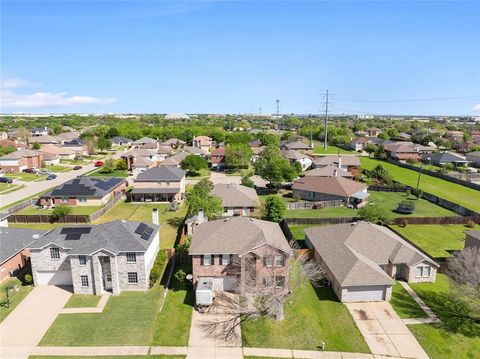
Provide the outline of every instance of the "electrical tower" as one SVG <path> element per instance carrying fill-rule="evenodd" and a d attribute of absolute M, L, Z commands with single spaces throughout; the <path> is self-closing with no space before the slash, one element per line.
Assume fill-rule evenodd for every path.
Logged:
<path fill-rule="evenodd" d="M 329 90 L 327 89 L 325 94 L 322 96 L 324 100 L 322 103 L 324 107 L 325 111 L 324 118 L 324 149 L 326 150 L 328 146 L 328 117 L 329 105 L 331 104 L 329 96 Z"/>
<path fill-rule="evenodd" d="M 279 117 L 279 107 L 280 101 L 278 98 L 276 101 L 276 115 L 278 119 Z"/>

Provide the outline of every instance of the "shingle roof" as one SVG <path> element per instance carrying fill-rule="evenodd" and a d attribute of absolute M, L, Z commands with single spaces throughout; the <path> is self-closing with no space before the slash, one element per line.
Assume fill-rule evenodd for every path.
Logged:
<path fill-rule="evenodd" d="M 197 226 L 192 238 L 189 251 L 189 255 L 214 254 L 235 254 L 242 255 L 251 251 L 260 246 L 267 244 L 280 250 L 286 253 L 290 253 L 290 247 L 280 227 L 277 223 L 271 222 L 245 217 L 232 217 L 227 219 L 221 219 L 207 222 Z"/>
<path fill-rule="evenodd" d="M 426 260 L 434 266 L 439 267 L 436 262 L 387 228 L 367 222 L 361 222 L 309 228 L 305 229 L 305 233 L 312 245 L 316 249 L 327 266 L 339 283 L 344 286 L 367 285 L 383 285 L 392 284 L 393 280 L 381 269 L 379 265 L 394 264 L 405 264 L 412 266 Z"/>
<path fill-rule="evenodd" d="M 307 158 L 309 158 L 310 157 L 306 155 L 294 150 L 286 150 L 281 152 L 285 158 L 289 159 L 290 160 L 301 160 Z"/>
<path fill-rule="evenodd" d="M 241 185 L 231 184 L 216 184 L 213 189 L 211 193 L 216 196 L 220 198 L 224 207 L 259 207 L 260 203 L 258 196 L 255 189 Z"/>
<path fill-rule="evenodd" d="M 124 178 L 112 177 L 99 178 L 95 177 L 79 176 L 60 185 L 42 195 L 42 197 L 54 197 L 58 196 L 69 197 L 73 197 L 77 196 L 86 197 L 101 198 L 111 192 L 122 183 L 124 182 Z"/>
<path fill-rule="evenodd" d="M 133 157 L 138 157 L 136 156 L 143 157 L 147 157 L 154 156 L 157 154 L 157 150 L 153 149 L 145 149 L 135 148 L 137 149 L 133 149 L 123 154 L 122 153 L 122 157 L 132 156 Z"/>
<path fill-rule="evenodd" d="M 323 167 L 313 169 L 305 172 L 305 176 L 331 177 L 335 175 L 341 177 L 353 178 L 353 175 L 347 171 L 341 169 L 336 166 L 332 165 L 328 165 Z"/>
<path fill-rule="evenodd" d="M 298 150 L 296 149 L 304 150 L 311 149 L 310 145 L 307 144 L 301 141 L 293 141 L 295 142 L 286 143 L 284 146 L 285 148 L 293 150 Z"/>
<path fill-rule="evenodd" d="M 161 162 L 160 166 L 177 166 L 190 154 L 187 152 L 180 152 L 176 154 L 167 158 L 162 162 Z"/>
<path fill-rule="evenodd" d="M 211 141 L 212 139 L 211 137 L 203 135 L 199 135 L 201 136 L 196 136 L 193 138 L 194 140 L 207 141 Z"/>
<path fill-rule="evenodd" d="M 46 232 L 43 230 L 39 230 L 20 228 L 0 227 L 0 264 L 2 264 L 10 258 L 18 253 L 28 246 L 32 242 L 34 241 L 34 237 L 35 235 L 39 236 L 44 234 Z"/>
<path fill-rule="evenodd" d="M 293 185 L 293 189 L 308 191 L 313 192 L 330 194 L 344 197 L 348 197 L 366 189 L 368 187 L 364 184 L 342 177 L 323 177 L 309 176 L 298 179 Z"/>
<path fill-rule="evenodd" d="M 462 162 L 469 162 L 469 161 L 462 157 L 458 155 L 450 153 L 451 152 L 442 152 L 440 153 L 433 153 L 424 155 L 424 158 L 428 158 L 432 161 L 436 163 L 443 163 Z"/>
<path fill-rule="evenodd" d="M 54 154 L 67 155 L 71 155 L 76 153 L 73 150 L 52 144 L 45 144 L 41 146 L 40 151 L 46 153 Z"/>
<path fill-rule="evenodd" d="M 147 137 L 143 137 L 133 142 L 132 141 L 132 145 L 139 145 L 143 143 L 154 143 L 158 142 L 154 139 Z"/>
<path fill-rule="evenodd" d="M 150 223 L 146 224 L 141 222 L 127 221 L 113 221 L 98 225 L 91 225 L 66 227 L 59 227 L 49 232 L 31 244 L 28 248 L 37 249 L 41 249 L 50 244 L 54 244 L 63 248 L 70 249 L 69 255 L 90 255 L 102 249 L 107 251 L 116 255 L 120 252 L 144 252 L 148 249 L 160 227 Z"/>
<path fill-rule="evenodd" d="M 154 167 L 138 174 L 138 175 L 135 181 L 177 181 L 181 181 L 182 177 L 183 179 L 187 171 L 174 167 L 167 167 L 162 166 L 158 167 Z"/>
<path fill-rule="evenodd" d="M 157 149 L 157 153 L 160 154 L 170 154 L 172 151 L 171 147 L 162 145 Z"/>
<path fill-rule="evenodd" d="M 161 143 L 161 145 L 168 146 L 179 144 L 186 144 L 184 143 L 186 142 L 179 139 L 175 138 L 171 138 L 167 140 L 166 141 Z"/>
<path fill-rule="evenodd" d="M 121 142 L 124 143 L 132 142 L 132 140 L 128 138 L 119 136 L 116 136 L 111 139 L 112 143 L 116 144 Z"/>
<path fill-rule="evenodd" d="M 190 154 L 199 155 L 205 155 L 208 153 L 204 150 L 196 147 L 187 146 L 183 149 L 186 151 L 190 153 Z"/>
<path fill-rule="evenodd" d="M 339 160 L 339 156 L 335 155 L 333 156 L 328 156 L 320 157 L 314 160 L 313 162 L 315 166 L 320 166 L 333 165 L 338 166 Z M 359 166 L 361 165 L 359 157 L 355 156 L 340 156 L 341 158 L 342 165 L 351 166 Z"/>
<path fill-rule="evenodd" d="M 57 139 L 52 136 L 48 135 L 40 135 L 42 136 L 30 137 L 29 136 L 28 142 L 31 143 L 58 143 Z"/>
<path fill-rule="evenodd" d="M 27 149 L 21 149 L 16 151 L 0 157 L 0 159 L 5 160 L 11 160 L 20 159 L 24 157 L 34 157 L 40 154 L 39 153 L 39 152 Z"/>
<path fill-rule="evenodd" d="M 136 167 L 146 167 L 151 166 L 154 162 L 151 160 L 147 158 L 139 156 L 135 157 L 134 156 L 133 165 Z"/>
<path fill-rule="evenodd" d="M 476 239 L 480 240 L 480 230 L 470 230 L 466 231 L 467 234 Z"/>

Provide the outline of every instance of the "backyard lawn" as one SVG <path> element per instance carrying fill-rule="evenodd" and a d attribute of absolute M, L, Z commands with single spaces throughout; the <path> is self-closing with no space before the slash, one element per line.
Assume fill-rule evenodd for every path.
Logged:
<path fill-rule="evenodd" d="M 11 278 L 4 281 L 0 286 L 0 321 L 1 323 L 14 308 L 29 294 L 33 287 L 29 285 L 24 286 L 20 280 L 16 278 Z M 6 302 L 6 291 L 8 287 L 14 287 L 14 289 L 9 292 L 10 303 L 8 308 Z"/>
<path fill-rule="evenodd" d="M 316 289 L 308 282 L 296 290 L 296 291 L 286 304 L 285 311 L 285 319 L 281 321 L 270 319 L 261 319 L 254 321 L 246 321 L 242 323 L 242 335 L 243 345 L 249 347 L 318 350 L 318 346 L 323 342 L 327 351 L 361 352 L 369 353 L 368 347 L 344 304 L 340 303 L 331 289 Z"/>
<path fill-rule="evenodd" d="M 406 290 L 405 290 L 397 281 L 393 287 L 392 296 L 390 303 L 398 315 L 402 318 L 424 318 L 428 317 L 427 315 L 420 307 Z"/>
<path fill-rule="evenodd" d="M 437 274 L 437 279 L 435 283 L 412 283 L 410 285 L 416 292 L 435 313 L 443 323 L 441 324 L 410 325 L 409 328 L 430 357 L 437 359 L 464 358 L 478 358 L 480 351 L 480 334 L 478 331 L 478 325 L 475 331 L 468 326 L 461 326 L 458 328 L 448 324 L 453 312 L 449 310 L 452 303 L 449 295 L 450 289 L 448 278 L 443 274 Z"/>
<path fill-rule="evenodd" d="M 420 188 L 426 192 L 434 194 L 440 197 L 458 204 L 475 211 L 480 212 L 480 191 L 434 177 L 422 174 L 420 182 Z M 394 181 L 396 181 L 412 187 L 416 187 L 419 172 L 400 167 L 396 165 L 382 161 L 366 157 L 361 157 L 362 169 L 371 169 L 380 164 L 389 171 Z"/>
<path fill-rule="evenodd" d="M 111 172 L 102 172 L 104 171 L 100 168 L 99 170 L 95 170 L 88 173 L 87 176 L 96 177 L 119 177 L 123 178 L 128 176 L 129 175 L 126 170 L 120 170 L 116 169 Z"/>
<path fill-rule="evenodd" d="M 210 177 L 211 173 L 212 172 L 208 169 L 202 169 L 198 172 L 187 172 L 186 178 L 189 179 L 198 179 L 203 178 Z"/>
<path fill-rule="evenodd" d="M 303 241 L 305 236 L 304 231 L 305 228 L 313 227 L 317 227 L 320 225 L 314 224 L 304 224 L 300 225 L 289 225 L 289 228 L 292 233 L 292 234 L 297 241 Z"/>
<path fill-rule="evenodd" d="M 76 308 L 91 307 L 95 307 L 97 306 L 99 301 L 100 301 L 101 296 L 93 295 L 87 295 L 75 294 L 70 297 L 70 298 L 68 302 L 66 303 L 65 308 Z"/>
<path fill-rule="evenodd" d="M 89 215 L 97 211 L 102 207 L 100 206 L 72 206 L 72 211 L 69 215 Z M 41 209 L 38 207 L 28 207 L 24 209 L 16 213 L 16 214 L 21 215 L 50 215 L 53 211 L 53 209 Z"/>
<path fill-rule="evenodd" d="M 318 154 L 330 154 L 337 155 L 340 150 L 340 154 L 356 154 L 357 152 L 350 150 L 345 150 L 333 145 L 329 145 L 327 146 L 327 150 L 324 149 L 324 145 L 323 142 L 318 141 L 314 141 L 314 146 L 313 153 Z"/>
<path fill-rule="evenodd" d="M 471 229 L 461 225 L 407 225 L 406 227 L 398 226 L 390 226 L 396 231 L 400 233 L 416 245 L 425 251 L 434 258 L 448 257 L 451 255 L 448 251 L 464 249 L 465 231 Z M 480 229 L 479 225 L 474 229 Z"/>

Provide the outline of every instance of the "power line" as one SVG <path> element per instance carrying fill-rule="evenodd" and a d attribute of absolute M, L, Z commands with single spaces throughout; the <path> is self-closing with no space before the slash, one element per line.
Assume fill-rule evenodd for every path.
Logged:
<path fill-rule="evenodd" d="M 445 97 L 432 98 L 428 98 L 406 99 L 380 99 L 382 100 L 361 99 L 353 100 L 355 99 L 349 100 L 338 100 L 336 101 L 343 102 L 356 102 L 371 103 L 375 102 L 380 103 L 384 103 L 407 102 L 412 102 L 435 101 L 441 101 L 448 100 L 463 99 L 476 98 L 480 98 L 480 95 L 472 95 L 468 96 Z"/>
<path fill-rule="evenodd" d="M 329 97 L 329 90 L 327 89 L 325 94 L 321 96 L 324 100 L 322 103 L 324 107 L 325 112 L 324 125 L 324 149 L 326 150 L 328 146 L 328 116 L 329 106 L 331 103 Z"/>

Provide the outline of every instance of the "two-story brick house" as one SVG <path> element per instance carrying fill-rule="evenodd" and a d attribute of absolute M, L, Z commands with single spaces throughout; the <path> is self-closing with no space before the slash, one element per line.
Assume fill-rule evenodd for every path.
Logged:
<path fill-rule="evenodd" d="M 16 173 L 21 172 L 25 169 L 30 168 L 41 168 L 43 157 L 41 152 L 35 151 L 27 149 L 21 149 L 14 152 L 5 155 L 0 158 L 0 168 L 5 172 L 11 172 Z"/>
<path fill-rule="evenodd" d="M 206 222 L 197 226 L 192 236 L 189 252 L 192 258 L 193 281 L 195 286 L 199 282 L 211 281 L 215 291 L 221 291 L 242 292 L 245 287 L 245 281 L 253 279 L 257 285 L 261 284 L 274 285 L 279 288 L 288 288 L 288 263 L 291 253 L 291 248 L 280 227 L 277 223 L 244 217 L 234 217 Z"/>

